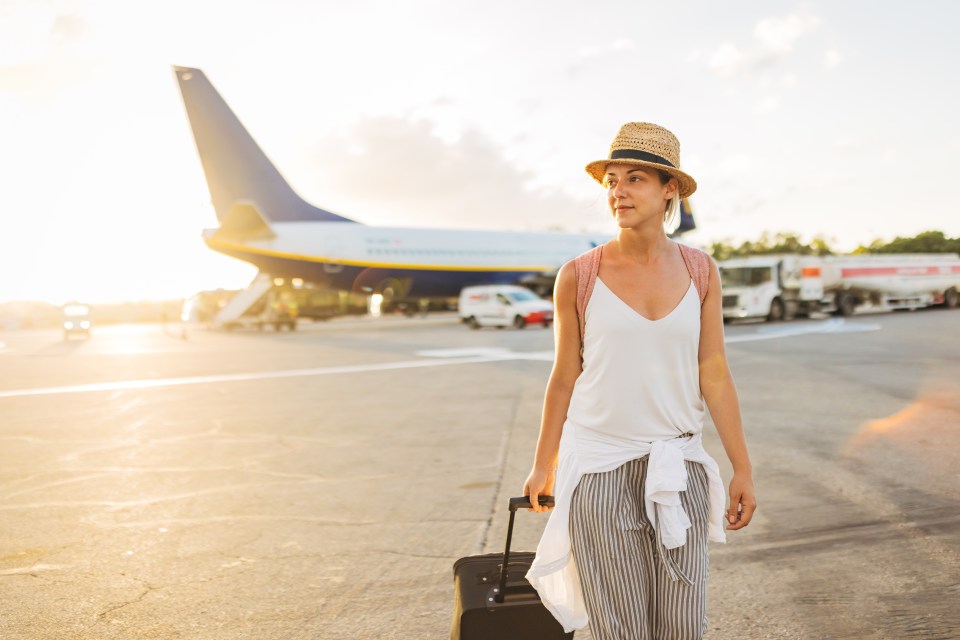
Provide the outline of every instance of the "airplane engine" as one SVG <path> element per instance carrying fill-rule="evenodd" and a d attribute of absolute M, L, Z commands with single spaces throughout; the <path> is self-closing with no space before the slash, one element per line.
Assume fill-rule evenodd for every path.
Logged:
<path fill-rule="evenodd" d="M 391 276 L 382 269 L 364 269 L 355 279 L 352 287 L 355 292 L 366 294 L 379 294 L 383 296 L 384 301 L 405 298 L 411 290 L 413 279 L 409 277 L 401 277 Z"/>
<path fill-rule="evenodd" d="M 391 277 L 383 280 L 374 288 L 375 292 L 379 293 L 388 301 L 395 298 L 406 298 L 412 286 L 412 278 L 407 277 L 403 278 Z"/>

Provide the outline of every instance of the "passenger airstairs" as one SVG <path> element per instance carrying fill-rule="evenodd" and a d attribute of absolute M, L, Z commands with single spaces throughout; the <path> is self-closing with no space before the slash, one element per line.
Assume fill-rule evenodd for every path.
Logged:
<path fill-rule="evenodd" d="M 273 278 L 267 274 L 259 273 L 248 287 L 238 293 L 218 312 L 213 322 L 214 328 L 224 328 L 238 323 L 243 315 L 265 295 L 273 285 Z"/>

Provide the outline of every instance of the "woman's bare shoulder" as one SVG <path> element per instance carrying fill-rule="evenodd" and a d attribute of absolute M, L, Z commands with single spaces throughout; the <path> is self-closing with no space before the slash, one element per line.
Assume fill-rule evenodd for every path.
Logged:
<path fill-rule="evenodd" d="M 570 260 L 561 266 L 556 277 L 554 285 L 554 300 L 557 305 L 575 304 L 577 296 L 577 277 L 575 260 Z"/>

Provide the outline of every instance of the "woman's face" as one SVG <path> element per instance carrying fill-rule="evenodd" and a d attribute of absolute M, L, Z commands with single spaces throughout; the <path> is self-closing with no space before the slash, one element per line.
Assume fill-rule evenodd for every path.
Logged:
<path fill-rule="evenodd" d="M 621 228 L 631 228 L 653 223 L 662 224 L 667 202 L 676 195 L 678 186 L 676 179 L 671 179 L 665 184 L 661 184 L 660 175 L 656 170 L 635 165 L 610 163 L 607 167 L 604 183 L 607 189 L 608 204 L 613 215 Z"/>

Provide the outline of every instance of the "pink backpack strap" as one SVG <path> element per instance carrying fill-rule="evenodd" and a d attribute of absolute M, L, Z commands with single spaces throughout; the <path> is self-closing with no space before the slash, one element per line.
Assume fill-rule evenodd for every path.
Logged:
<path fill-rule="evenodd" d="M 599 245 L 575 258 L 575 271 L 577 287 L 577 307 L 581 344 L 580 354 L 582 359 L 585 333 L 585 313 L 588 303 L 593 291 L 600 263 L 603 245 Z"/>
<path fill-rule="evenodd" d="M 707 294 L 709 283 L 711 258 L 704 251 L 679 243 L 678 242 L 682 257 L 689 272 L 693 280 L 699 295 L 701 306 Z"/>

